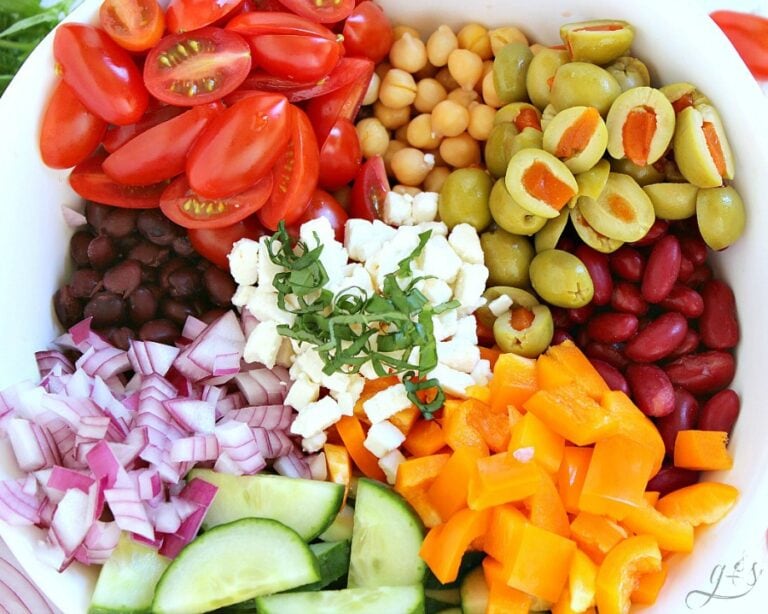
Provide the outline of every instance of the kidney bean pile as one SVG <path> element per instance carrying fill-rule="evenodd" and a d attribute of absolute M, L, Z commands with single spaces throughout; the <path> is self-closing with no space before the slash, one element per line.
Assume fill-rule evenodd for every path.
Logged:
<path fill-rule="evenodd" d="M 670 459 L 673 455 L 675 438 L 678 431 L 688 429 L 731 431 L 739 414 L 740 400 L 736 392 L 728 388 L 734 376 L 735 363 L 732 351 L 739 341 L 739 328 L 733 291 L 724 281 L 713 278 L 713 271 L 708 261 L 708 248 L 700 236 L 695 223 L 657 220 L 645 238 L 609 254 L 600 253 L 571 236 L 564 237 L 559 246 L 576 254 L 587 266 L 595 287 L 593 300 L 582 309 L 553 309 L 556 330 L 553 344 L 570 337 L 581 347 L 612 389 L 625 391 L 655 423 L 663 439 Z M 649 489 L 667 492 L 698 480 L 698 472 L 668 466 L 653 479 Z"/>
<path fill-rule="evenodd" d="M 54 297 L 54 311 L 63 327 L 69 327 L 85 317 L 91 317 L 94 330 L 101 332 L 112 344 L 128 350 L 129 340 L 134 338 L 173 344 L 179 336 L 188 314 L 210 322 L 231 306 L 230 302 L 236 286 L 229 274 L 198 255 L 190 244 L 186 230 L 170 221 L 157 209 L 140 210 L 111 207 L 88 202 L 85 211 L 88 225 L 74 233 L 70 242 L 70 256 L 75 268 L 68 282 L 57 291 Z"/>

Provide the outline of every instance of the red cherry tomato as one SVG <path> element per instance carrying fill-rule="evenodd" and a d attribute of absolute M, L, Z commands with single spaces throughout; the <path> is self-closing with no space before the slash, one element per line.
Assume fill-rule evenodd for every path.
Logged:
<path fill-rule="evenodd" d="M 341 55 L 342 47 L 338 42 L 317 36 L 268 34 L 255 37 L 248 37 L 254 63 L 272 75 L 293 80 L 298 82 L 317 81 L 328 75 L 337 64 Z"/>
<path fill-rule="evenodd" d="M 362 154 L 358 136 L 354 124 L 349 120 L 340 118 L 332 128 L 320 151 L 320 162 L 319 185 L 328 190 L 336 190 L 347 184 L 355 178 L 359 170 L 362 159 Z"/>
<path fill-rule="evenodd" d="M 169 104 L 181 106 L 191 106 L 215 101 L 235 90 L 247 76 L 251 66 L 251 54 L 247 43 L 239 34 L 220 28 L 208 27 L 196 31 L 164 37 L 148 54 L 144 67 L 144 78 L 148 91 L 158 99 Z"/>
<path fill-rule="evenodd" d="M 144 51 L 153 47 L 161 39 L 165 26 L 165 20 L 163 12 L 156 0 L 104 0 L 100 8 L 99 15 L 100 24 L 110 37 L 122 47 L 133 52 Z"/>
<path fill-rule="evenodd" d="M 224 111 L 208 125 L 190 150 L 187 161 L 187 176 L 192 187 L 197 193 L 207 198 L 223 198 L 246 190 L 269 172 L 286 149 L 291 136 L 293 117 L 290 104 L 279 94 L 263 93 L 243 99 Z"/>
<path fill-rule="evenodd" d="M 43 118 L 39 144 L 42 160 L 48 167 L 61 169 L 72 167 L 86 159 L 98 146 L 105 132 L 107 125 L 105 121 L 88 111 L 75 95 L 71 88 L 62 79 L 56 86 L 47 107 Z"/>
<path fill-rule="evenodd" d="M 175 223 L 187 228 L 220 228 L 234 224 L 258 211 L 268 199 L 272 190 L 272 175 L 267 175 L 243 192 L 224 199 L 208 199 L 201 197 L 191 189 L 186 177 L 182 176 L 173 181 L 161 195 L 160 206 L 164 214 Z"/>
<path fill-rule="evenodd" d="M 279 0 L 284 6 L 296 14 L 302 16 L 319 23 L 333 23 L 341 21 L 348 17 L 352 11 L 355 5 L 355 0 Z"/>
<path fill-rule="evenodd" d="M 269 200 L 259 213 L 259 218 L 263 226 L 270 230 L 276 230 L 280 221 L 285 221 L 286 225 L 291 225 L 302 216 L 317 185 L 319 170 L 319 156 L 317 142 L 308 117 L 299 108 L 293 107 L 295 118 L 292 137 L 287 149 L 277 161 L 273 171 L 274 183 L 273 192 Z"/>
<path fill-rule="evenodd" d="M 757 15 L 727 10 L 711 12 L 711 17 L 723 31 L 736 49 L 755 77 L 759 79 L 768 79 L 768 19 Z"/>
<path fill-rule="evenodd" d="M 236 241 L 245 238 L 255 240 L 268 233 L 260 224 L 256 215 L 252 215 L 233 225 L 221 228 L 207 228 L 189 229 L 188 235 L 193 248 L 202 256 L 224 270 L 229 270 L 228 255 Z"/>
<path fill-rule="evenodd" d="M 258 36 L 266 34 L 285 34 L 319 36 L 331 41 L 336 40 L 336 35 L 326 27 L 315 22 L 295 14 L 282 11 L 283 12 L 250 12 L 239 15 L 230 20 L 226 28 L 245 36 Z"/>
<path fill-rule="evenodd" d="M 365 0 L 357 5 L 345 22 L 343 29 L 344 46 L 348 54 L 352 56 L 366 57 L 377 64 L 387 57 L 394 40 L 393 29 L 383 10 L 378 6 L 369 0 Z"/>
<path fill-rule="evenodd" d="M 111 180 L 102 170 L 103 154 L 95 154 L 79 164 L 70 173 L 69 182 L 74 191 L 84 199 L 103 204 L 126 208 L 156 208 L 159 204 L 161 195 L 167 186 L 167 182 L 144 186 L 127 186 Z"/>
<path fill-rule="evenodd" d="M 112 126 L 108 128 L 102 141 L 102 145 L 106 151 L 112 153 L 132 139 L 150 128 L 162 123 L 179 115 L 188 109 L 171 105 L 167 105 L 153 109 L 147 111 L 138 122 L 124 126 Z"/>
<path fill-rule="evenodd" d="M 124 125 L 134 123 L 142 116 L 148 105 L 148 95 L 139 71 L 130 55 L 104 32 L 91 26 L 66 22 L 57 28 L 54 38 L 54 55 L 62 70 L 63 78 L 87 109 L 111 124 Z"/>
<path fill-rule="evenodd" d="M 127 185 L 146 185 L 172 178 L 184 172 L 188 152 L 200 134 L 212 119 L 222 112 L 224 108 L 220 102 L 195 107 L 180 115 L 147 130 L 124 145 L 106 158 L 102 166 L 105 173 L 114 180 Z"/>
<path fill-rule="evenodd" d="M 308 207 L 302 216 L 288 230 L 292 236 L 298 236 L 300 226 L 304 223 L 316 218 L 323 217 L 329 221 L 335 233 L 335 238 L 342 243 L 344 239 L 345 224 L 348 218 L 347 213 L 337 200 L 328 192 L 317 189 L 313 194 Z"/>
<path fill-rule="evenodd" d="M 383 160 L 380 156 L 373 156 L 362 165 L 353 185 L 350 197 L 350 204 L 349 211 L 350 217 L 372 220 L 381 218 L 381 213 L 385 198 L 390 188 Z"/>
<path fill-rule="evenodd" d="M 202 28 L 211 24 L 226 16 L 241 4 L 241 0 L 171 0 L 166 13 L 166 19 L 168 30 L 173 33 L 181 33 Z"/>

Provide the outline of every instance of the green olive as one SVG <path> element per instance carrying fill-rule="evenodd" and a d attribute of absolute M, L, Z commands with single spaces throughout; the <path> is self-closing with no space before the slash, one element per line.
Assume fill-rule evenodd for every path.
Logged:
<path fill-rule="evenodd" d="M 536 149 L 524 149 L 514 154 L 508 164 L 505 180 L 507 189 L 516 202 L 532 214 L 548 218 L 556 217 L 560 211 L 577 192 L 578 186 L 572 173 L 564 163 L 548 152 Z"/>
<path fill-rule="evenodd" d="M 608 139 L 608 133 L 605 122 L 594 107 L 577 106 L 560 111 L 548 124 L 544 131 L 542 143 L 544 150 L 560 158 L 573 173 L 581 173 L 590 169 L 601 159 L 605 152 Z"/>
<path fill-rule="evenodd" d="M 710 104 L 709 99 L 703 94 L 698 89 L 695 85 L 685 82 L 677 82 L 660 87 L 660 90 L 668 99 L 673 105 L 678 113 L 684 108 L 688 106 L 697 106 L 700 104 Z"/>
<path fill-rule="evenodd" d="M 554 333 L 554 325 L 550 309 L 545 305 L 539 304 L 529 309 L 523 306 L 513 307 L 508 311 L 498 317 L 493 324 L 493 330 L 495 342 L 503 352 L 511 353 L 530 358 L 535 358 L 549 347 Z"/>
<path fill-rule="evenodd" d="M 461 223 L 467 223 L 471 225 L 479 232 L 486 228 L 491 223 L 491 216 L 488 203 L 492 184 L 491 178 L 485 171 L 475 168 L 466 168 L 453 171 L 446 179 L 440 191 L 438 209 L 440 218 L 450 229 Z"/>
<path fill-rule="evenodd" d="M 560 111 L 573 106 L 595 106 L 603 117 L 608 111 L 613 102 L 621 92 L 621 88 L 616 80 L 608 71 L 593 64 L 582 62 L 570 62 L 558 68 L 553 79 L 551 91 L 551 103 L 556 110 Z"/>
<path fill-rule="evenodd" d="M 608 180 L 611 169 L 610 163 L 606 160 L 602 159 L 590 169 L 575 176 L 578 187 L 578 193 L 577 197 L 584 196 L 595 199 L 601 194 Z M 570 206 L 576 206 L 573 200 Z"/>
<path fill-rule="evenodd" d="M 550 102 L 550 85 L 553 77 L 558 68 L 569 61 L 569 56 L 566 50 L 543 48 L 532 59 L 527 72 L 526 83 L 529 99 L 540 109 L 544 109 Z"/>
<path fill-rule="evenodd" d="M 628 158 L 637 165 L 642 166 L 655 163 L 666 151 L 675 132 L 675 111 L 668 99 L 657 89 L 643 86 L 630 89 L 620 94 L 612 104 L 607 116 L 606 123 L 608 131 L 608 152 L 615 159 Z"/>
<path fill-rule="evenodd" d="M 689 106 L 678 113 L 673 145 L 675 160 L 682 174 L 689 182 L 702 188 L 718 187 L 723 184 L 723 179 L 732 179 L 734 174 L 732 153 L 719 115 L 712 105 L 701 104 L 696 107 Z"/>
<path fill-rule="evenodd" d="M 528 45 L 522 42 L 512 42 L 501 49 L 493 61 L 493 78 L 496 91 L 500 100 L 504 103 L 523 101 L 527 100 L 526 79 L 527 71 L 533 55 Z"/>
<path fill-rule="evenodd" d="M 536 107 L 526 102 L 512 102 L 498 109 L 494 117 L 493 124 L 495 126 L 501 123 L 509 122 L 515 124 L 519 131 L 524 126 L 520 126 L 518 120 L 521 112 L 526 111 L 534 114 L 540 119 L 541 113 Z"/>
<path fill-rule="evenodd" d="M 649 165 L 639 166 L 627 158 L 623 158 L 619 160 L 611 160 L 610 165 L 613 172 L 624 174 L 631 176 L 641 187 L 649 184 L 662 182 L 666 178 L 665 174 L 653 165 Z"/>
<path fill-rule="evenodd" d="M 647 67 L 642 61 L 637 58 L 629 56 L 622 56 L 604 68 L 617 80 L 623 92 L 639 86 L 649 86 L 651 81 L 649 72 Z"/>
<path fill-rule="evenodd" d="M 584 217 L 579 207 L 577 206 L 569 210 L 570 218 L 573 226 L 580 239 L 588 246 L 602 253 L 611 253 L 617 250 L 623 245 L 623 241 L 621 241 L 609 238 L 597 232 Z"/>
<path fill-rule="evenodd" d="M 689 183 L 657 183 L 644 186 L 643 188 L 651 200 L 657 217 L 666 220 L 679 220 L 686 219 L 694 215 L 696 211 L 696 199 L 699 188 Z"/>
<path fill-rule="evenodd" d="M 511 234 L 501 228 L 483 233 L 480 237 L 481 245 L 484 253 L 485 263 L 489 270 L 488 285 L 502 285 L 524 287 L 529 285 L 529 266 L 534 254 L 533 246 L 528 238 Z"/>
<path fill-rule="evenodd" d="M 491 310 L 489 306 L 493 301 L 502 296 L 507 296 L 510 300 L 510 305 L 516 305 L 528 308 L 530 309 L 539 304 L 538 299 L 532 294 L 524 289 L 511 286 L 493 286 L 486 289 L 482 296 L 487 302 L 475 311 L 475 315 L 478 321 L 489 329 L 492 328 L 497 316 Z"/>
<path fill-rule="evenodd" d="M 561 26 L 560 31 L 561 38 L 571 53 L 571 57 L 577 61 L 583 61 L 598 64 L 607 64 L 628 52 L 634 39 L 634 29 L 628 22 L 616 20 L 594 20 L 567 24 Z"/>
<path fill-rule="evenodd" d="M 509 161 L 514 153 L 512 151 L 515 137 L 520 133 L 512 122 L 504 122 L 496 125 L 492 128 L 484 147 L 484 155 L 487 169 L 493 177 L 504 177 L 506 173 Z"/>
<path fill-rule="evenodd" d="M 554 249 L 557 245 L 567 225 L 569 218 L 569 208 L 564 208 L 557 217 L 548 220 L 544 227 L 535 234 L 534 239 L 535 251 L 539 253 L 549 249 Z"/>
<path fill-rule="evenodd" d="M 620 241 L 629 242 L 637 241 L 645 236 L 655 220 L 653 204 L 648 196 L 633 178 L 627 175 L 616 173 L 610 173 L 606 185 L 597 199 L 583 197 L 579 198 L 577 207 L 592 228 L 606 237 Z"/>
<path fill-rule="evenodd" d="M 491 215 L 498 226 L 511 233 L 521 235 L 532 235 L 542 228 L 547 221 L 547 218 L 531 214 L 517 203 L 510 195 L 503 179 L 498 179 L 495 183 L 491 192 L 489 202 Z"/>
<path fill-rule="evenodd" d="M 709 247 L 715 250 L 722 250 L 733 244 L 740 237 L 744 230 L 746 221 L 745 206 L 738 192 L 731 186 L 724 187 L 700 189 L 696 199 L 696 211 L 698 226 L 702 237 Z"/>
<path fill-rule="evenodd" d="M 585 265 L 578 257 L 566 251 L 554 249 L 541 252 L 534 257 L 530 265 L 530 278 L 534 289 L 543 300 L 553 305 L 565 308 L 574 308 L 583 307 L 591 301 L 594 293 L 593 282 Z"/>

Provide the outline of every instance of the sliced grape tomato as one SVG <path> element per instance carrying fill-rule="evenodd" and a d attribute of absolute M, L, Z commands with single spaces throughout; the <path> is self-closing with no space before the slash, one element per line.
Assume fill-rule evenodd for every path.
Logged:
<path fill-rule="evenodd" d="M 341 55 L 342 47 L 337 41 L 314 35 L 274 34 L 263 34 L 263 35 L 247 37 L 254 64 L 275 76 L 301 82 L 317 81 L 327 76 L 337 64 Z"/>
<path fill-rule="evenodd" d="M 355 0 L 279 0 L 285 7 L 298 15 L 302 16 L 319 23 L 335 23 L 346 19 L 351 13 L 355 5 Z"/>
<path fill-rule="evenodd" d="M 166 13 L 166 20 L 169 31 L 173 33 L 181 33 L 199 29 L 212 24 L 230 14 L 241 4 L 241 0 L 171 0 Z M 119 2 L 123 0 L 115 0 Z"/>
<path fill-rule="evenodd" d="M 164 13 L 156 0 L 103 0 L 99 12 L 99 20 L 102 27 L 112 39 L 125 49 L 134 52 L 140 52 L 150 49 L 159 41 L 163 34 L 165 26 Z"/>
<path fill-rule="evenodd" d="M 307 208 L 303 215 L 292 226 L 287 229 L 292 236 L 298 236 L 300 227 L 304 223 L 311 220 L 322 217 L 327 219 L 334 231 L 336 240 L 343 242 L 344 238 L 345 225 L 348 218 L 348 214 L 338 201 L 330 194 L 323 190 L 317 189 L 314 192 Z"/>
<path fill-rule="evenodd" d="M 102 145 L 106 151 L 112 153 L 135 137 L 152 127 L 162 123 L 185 112 L 188 108 L 169 105 L 164 105 L 147 111 L 136 123 L 123 126 L 110 126 L 107 130 L 102 141 Z"/>
<path fill-rule="evenodd" d="M 227 24 L 226 28 L 247 36 L 259 36 L 265 34 L 287 34 L 319 36 L 335 41 L 337 37 L 331 30 L 322 25 L 295 14 L 286 12 L 249 12 L 236 16 Z"/>
<path fill-rule="evenodd" d="M 126 208 L 154 208 L 159 206 L 161 196 L 168 184 L 163 182 L 146 186 L 127 186 L 114 181 L 104 173 L 102 166 L 105 156 L 101 154 L 95 154 L 77 165 L 70 174 L 69 182 L 74 191 L 84 199 L 102 204 Z"/>
<path fill-rule="evenodd" d="M 220 228 L 196 228 L 188 230 L 188 236 L 194 249 L 202 256 L 224 270 L 229 270 L 228 255 L 234 243 L 244 238 L 256 240 L 268 233 L 260 223 L 256 215 L 252 215 L 232 225 Z"/>
<path fill-rule="evenodd" d="M 383 160 L 380 156 L 373 156 L 362 165 L 355 180 L 351 191 L 349 212 L 351 217 L 371 220 L 380 219 L 385 199 L 390 187 Z"/>
<path fill-rule="evenodd" d="M 358 135 L 354 124 L 349 119 L 339 118 L 320 149 L 320 164 L 319 183 L 324 189 L 331 190 L 339 189 L 354 179 L 359 171 L 362 159 L 362 154 Z"/>

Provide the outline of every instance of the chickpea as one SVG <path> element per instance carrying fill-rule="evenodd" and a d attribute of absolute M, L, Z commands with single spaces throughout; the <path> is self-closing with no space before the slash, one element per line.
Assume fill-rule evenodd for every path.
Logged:
<path fill-rule="evenodd" d="M 494 108 L 500 108 L 503 104 L 498 95 L 493 78 L 493 73 L 492 71 L 483 78 L 482 87 L 482 93 L 483 101 L 488 105 Z"/>
<path fill-rule="evenodd" d="M 461 28 L 457 35 L 458 44 L 460 48 L 469 50 L 481 57 L 484 60 L 490 59 L 493 55 L 491 43 L 488 30 L 482 25 L 475 23 L 470 23 Z"/>
<path fill-rule="evenodd" d="M 425 191 L 434 192 L 440 192 L 443 184 L 450 173 L 450 169 L 445 166 L 437 166 L 429 172 L 425 178 L 423 185 Z"/>
<path fill-rule="evenodd" d="M 431 114 L 427 113 L 423 113 L 415 117 L 407 126 L 407 141 L 409 145 L 423 150 L 436 148 L 440 145 L 441 137 L 433 130 L 433 119 Z"/>
<path fill-rule="evenodd" d="M 403 184 L 396 184 L 392 189 L 393 192 L 404 195 L 415 196 L 421 192 L 421 191 L 418 187 L 402 185 Z"/>
<path fill-rule="evenodd" d="M 395 42 L 401 38 L 406 34 L 410 34 L 413 38 L 420 38 L 420 34 L 418 30 L 410 26 L 402 25 L 397 25 L 393 27 L 393 35 Z"/>
<path fill-rule="evenodd" d="M 362 120 L 357 123 L 356 128 L 363 156 L 367 158 L 377 155 L 383 155 L 389 144 L 390 140 L 390 136 L 389 132 L 379 119 L 375 117 L 370 117 Z"/>
<path fill-rule="evenodd" d="M 456 88 L 448 94 L 447 99 L 458 103 L 463 106 L 467 107 L 474 102 L 477 102 L 479 98 L 479 94 L 473 90 L 464 90 L 460 88 Z"/>
<path fill-rule="evenodd" d="M 400 108 L 407 107 L 414 102 L 417 90 L 415 81 L 410 73 L 400 69 L 392 68 L 385 76 L 380 86 L 379 94 L 379 98 L 382 103 L 391 108 Z"/>
<path fill-rule="evenodd" d="M 402 142 L 408 146 L 408 140 L 407 133 L 409 124 L 405 124 L 395 130 L 395 136 L 394 134 L 396 140 Z"/>
<path fill-rule="evenodd" d="M 374 103 L 378 100 L 381 81 L 381 79 L 378 74 L 374 72 L 369 83 L 368 88 L 364 97 L 362 105 L 370 105 Z"/>
<path fill-rule="evenodd" d="M 450 137 L 457 136 L 465 131 L 469 124 L 469 112 L 467 108 L 461 104 L 452 100 L 446 100 L 437 104 L 433 110 L 431 117 L 431 124 L 433 132 L 439 135 Z"/>
<path fill-rule="evenodd" d="M 451 91 L 459 88 L 459 85 L 450 73 L 447 67 L 442 68 L 436 73 L 434 78 L 448 91 Z"/>
<path fill-rule="evenodd" d="M 389 59 L 392 66 L 406 71 L 410 73 L 415 73 L 425 67 L 427 63 L 427 56 L 425 44 L 417 37 L 412 36 L 408 31 L 403 36 L 395 41 L 390 50 Z"/>
<path fill-rule="evenodd" d="M 407 123 L 410 118 L 410 107 L 406 106 L 399 109 L 393 109 L 384 105 L 381 101 L 377 101 L 373 107 L 374 116 L 389 130 L 394 130 Z"/>
<path fill-rule="evenodd" d="M 530 49 L 533 54 L 534 55 L 538 54 L 541 50 L 548 48 L 547 47 L 539 43 L 535 43 L 530 45 Z"/>
<path fill-rule="evenodd" d="M 463 168 L 480 164 L 481 154 L 479 143 L 466 132 L 454 137 L 444 138 L 440 146 L 440 153 L 445 162 L 456 168 Z"/>
<path fill-rule="evenodd" d="M 494 119 L 497 111 L 489 105 L 477 103 L 472 103 L 469 108 L 469 116 L 468 133 L 475 139 L 479 141 L 483 141 L 487 140 L 493 125 Z"/>
<path fill-rule="evenodd" d="M 383 156 L 382 156 L 386 171 L 388 176 L 392 176 L 394 174 L 391 165 L 391 161 L 394 155 L 399 151 L 406 148 L 406 144 L 398 140 L 392 139 L 389 144 Z"/>
<path fill-rule="evenodd" d="M 450 53 L 448 61 L 448 67 L 451 75 L 462 88 L 466 90 L 472 90 L 481 77 L 483 70 L 483 61 L 480 56 L 466 49 L 457 49 Z"/>
<path fill-rule="evenodd" d="M 481 77 L 475 85 L 474 90 L 480 95 L 482 95 L 482 88 L 484 80 L 488 73 L 493 71 L 493 60 L 487 60 L 483 62 L 483 68 L 482 72 Z"/>
<path fill-rule="evenodd" d="M 421 184 L 429 172 L 434 166 L 434 160 L 431 155 L 427 157 L 423 152 L 415 148 L 405 147 L 393 155 L 391 161 L 391 165 L 394 176 L 401 183 L 407 186 L 417 186 Z"/>
<path fill-rule="evenodd" d="M 414 102 L 414 106 L 419 112 L 426 113 L 431 112 L 435 105 L 445 99 L 447 95 L 445 87 L 438 81 L 432 78 L 427 78 L 420 80 L 417 84 L 417 93 Z"/>
<path fill-rule="evenodd" d="M 440 25 L 429 37 L 426 44 L 427 54 L 430 63 L 437 67 L 442 67 L 447 64 L 450 53 L 454 50 L 458 48 L 458 40 L 456 36 L 449 26 L 445 25 Z"/>
<path fill-rule="evenodd" d="M 505 26 L 488 31 L 490 43 L 492 49 L 493 55 L 497 55 L 501 48 L 512 42 L 522 42 L 528 45 L 528 40 L 525 34 L 518 28 L 514 26 Z"/>

